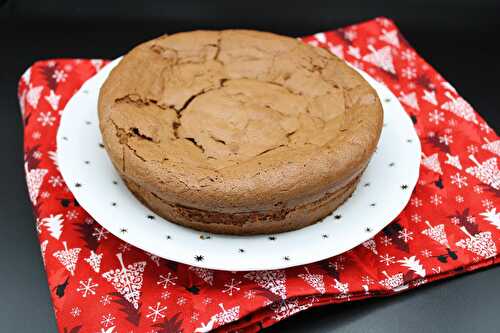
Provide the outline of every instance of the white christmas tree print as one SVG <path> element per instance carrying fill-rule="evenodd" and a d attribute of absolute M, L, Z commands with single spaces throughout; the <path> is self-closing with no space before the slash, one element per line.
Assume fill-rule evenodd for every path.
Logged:
<path fill-rule="evenodd" d="M 462 170 L 462 165 L 461 167 L 460 159 L 458 155 L 454 156 L 449 154 L 450 153 L 446 153 L 447 160 L 443 163 L 450 165 L 451 165 L 460 170 Z"/>
<path fill-rule="evenodd" d="M 481 213 L 479 214 L 486 220 L 496 227 L 498 229 L 500 229 L 500 212 L 497 212 L 495 207 L 492 208 Z"/>
<path fill-rule="evenodd" d="M 22 80 L 26 83 L 24 84 L 29 85 L 31 76 L 31 67 L 27 69 L 22 75 Z"/>
<path fill-rule="evenodd" d="M 26 97 L 28 104 L 34 108 L 36 108 L 40 99 L 42 90 L 43 90 L 43 86 L 39 86 L 33 87 L 30 83 L 29 88 Z"/>
<path fill-rule="evenodd" d="M 497 190 L 500 190 L 500 172 L 497 166 L 497 161 L 495 156 L 481 163 L 477 161 L 474 155 L 469 155 L 469 159 L 473 161 L 476 166 L 470 167 L 465 170 L 467 173 L 472 175 L 485 184 L 490 186 Z"/>
<path fill-rule="evenodd" d="M 91 59 L 90 61 L 92 65 L 95 69 L 97 71 L 99 71 L 103 64 L 103 60 L 99 59 Z"/>
<path fill-rule="evenodd" d="M 70 273 L 73 277 L 76 267 L 76 264 L 78 260 L 79 254 L 81 250 L 81 248 L 74 248 L 68 249 L 66 241 L 63 241 L 63 245 L 65 249 L 54 252 L 53 255 Z"/>
<path fill-rule="evenodd" d="M 400 44 L 399 43 L 398 32 L 397 30 L 387 31 L 384 29 L 382 29 L 382 34 L 379 38 L 383 41 L 396 47 L 399 48 Z"/>
<path fill-rule="evenodd" d="M 25 171 L 28 190 L 31 202 L 35 205 L 37 204 L 37 199 L 39 194 L 40 188 L 43 182 L 45 176 L 49 171 L 46 169 L 34 169 L 28 170 L 28 166 L 26 162 L 24 166 L 25 167 Z"/>
<path fill-rule="evenodd" d="M 89 257 L 83 259 L 91 266 L 91 268 L 95 271 L 93 272 L 99 273 L 100 269 L 100 264 L 104 253 L 98 254 L 91 250 Z"/>
<path fill-rule="evenodd" d="M 44 97 L 51 107 L 53 111 L 57 111 L 61 95 L 59 95 L 55 94 L 54 90 L 51 89 L 49 95 Z"/>
<path fill-rule="evenodd" d="M 311 286 L 313 288 L 317 290 L 320 294 L 324 294 L 326 291 L 324 281 L 324 276 L 320 274 L 310 274 L 309 270 L 308 270 L 307 266 L 303 266 L 306 272 L 306 274 L 298 274 L 298 276 Z"/>
<path fill-rule="evenodd" d="M 42 218 L 42 221 L 52 237 L 58 240 L 59 240 L 60 237 L 62 233 L 62 231 L 64 219 L 62 214 L 52 215 L 52 214 L 48 217 Z"/>
<path fill-rule="evenodd" d="M 146 263 L 145 261 L 130 264 L 126 267 L 123 261 L 122 253 L 117 253 L 116 256 L 118 259 L 120 264 L 120 268 L 108 271 L 101 275 L 108 281 L 111 283 L 118 292 L 137 309 L 139 308 L 140 292 L 143 282 L 143 274 Z"/>
<path fill-rule="evenodd" d="M 378 50 L 377 50 L 371 45 L 367 46 L 371 52 L 371 53 L 364 56 L 363 59 L 365 61 L 371 63 L 388 72 L 394 74 L 396 73 L 394 68 L 392 55 L 390 46 L 386 46 Z"/>
<path fill-rule="evenodd" d="M 400 287 L 404 285 L 403 273 L 398 273 L 393 275 L 389 275 L 386 271 L 382 271 L 382 273 L 386 278 L 382 280 L 379 281 L 379 284 L 388 289 L 395 291 L 400 290 Z"/>
<path fill-rule="evenodd" d="M 319 33 L 314 34 L 314 38 L 316 38 L 319 42 L 325 44 L 327 40 L 325 34 L 321 32 Z"/>
<path fill-rule="evenodd" d="M 424 268 L 420 262 L 416 257 L 417 256 L 412 256 L 408 258 L 406 257 L 402 258 L 404 259 L 398 260 L 398 263 L 401 263 L 401 265 L 408 268 L 412 271 L 414 272 L 421 277 L 425 277 L 426 276 L 426 272 Z"/>
<path fill-rule="evenodd" d="M 370 239 L 362 243 L 363 246 L 371 251 L 376 255 L 378 255 L 378 252 L 376 247 L 376 243 L 374 239 Z"/>
<path fill-rule="evenodd" d="M 425 221 L 425 223 L 429 228 L 423 230 L 422 233 L 440 244 L 448 248 L 450 248 L 446 233 L 445 231 L 444 224 L 440 224 L 435 226 L 432 226 L 429 221 Z"/>
<path fill-rule="evenodd" d="M 343 49 L 343 45 L 341 44 L 337 45 L 331 44 L 333 43 L 328 42 L 328 44 L 327 44 L 330 51 L 332 53 L 338 57 L 342 59 L 344 58 Z"/>
<path fill-rule="evenodd" d="M 310 307 L 312 305 L 307 303 L 300 305 L 298 298 L 293 298 L 291 299 L 284 299 L 276 303 L 271 306 L 275 313 L 273 319 L 278 321 L 289 317 L 296 313 L 297 313 Z"/>
<path fill-rule="evenodd" d="M 468 250 L 486 259 L 496 256 L 496 246 L 494 242 L 491 237 L 491 232 L 481 232 L 475 235 L 470 234 L 465 227 L 459 228 L 469 237 L 465 239 L 462 239 L 456 243 L 457 246 Z"/>
<path fill-rule="evenodd" d="M 424 89 L 424 96 L 422 96 L 422 99 L 426 101 L 431 104 L 435 105 L 439 104 L 437 102 L 436 96 L 434 91 L 428 91 Z"/>
<path fill-rule="evenodd" d="M 201 323 L 201 327 L 196 328 L 194 332 L 197 333 L 205 333 L 210 332 L 213 328 L 214 324 L 217 323 L 217 315 L 213 315 L 209 321 L 205 324 L 206 323 Z"/>
<path fill-rule="evenodd" d="M 417 97 L 415 92 L 410 92 L 412 93 L 405 94 L 401 92 L 399 99 L 401 102 L 411 107 L 416 110 L 420 110 L 419 107 L 418 100 L 417 102 Z"/>
<path fill-rule="evenodd" d="M 496 140 L 491 142 L 486 138 L 483 139 L 487 142 L 480 147 L 490 152 L 499 156 L 500 156 L 500 140 Z"/>
<path fill-rule="evenodd" d="M 450 100 L 441 105 L 441 109 L 449 111 L 458 116 L 468 121 L 470 121 L 476 124 L 478 123 L 475 113 L 472 107 L 461 97 L 454 97 L 449 91 L 445 91 L 445 96 Z"/>
<path fill-rule="evenodd" d="M 191 265 L 188 269 L 194 272 L 196 276 L 197 276 L 211 286 L 213 285 L 214 279 L 213 271 L 209 269 L 192 266 Z"/>
<path fill-rule="evenodd" d="M 244 277 L 256 283 L 261 287 L 266 289 L 277 295 L 283 299 L 287 298 L 286 297 L 286 284 L 285 286 L 286 276 L 284 270 L 270 270 L 266 271 L 253 271 L 248 273 L 244 275 Z"/>
<path fill-rule="evenodd" d="M 216 319 L 219 326 L 235 321 L 239 319 L 239 316 L 240 306 L 235 306 L 226 310 L 224 307 L 223 303 L 218 303 L 219 307 L 223 310 L 214 316 L 216 316 Z"/>
<path fill-rule="evenodd" d="M 343 298 L 348 297 L 349 293 L 349 285 L 346 281 L 346 283 L 341 283 L 339 280 L 335 279 L 334 280 L 335 284 L 331 285 L 338 290 L 340 294 L 339 294 L 338 298 Z"/>
<path fill-rule="evenodd" d="M 443 174 L 439 160 L 438 155 L 438 153 L 435 153 L 429 156 L 426 156 L 422 151 L 422 157 L 421 164 L 432 171 L 433 171 L 439 174 Z"/>
<path fill-rule="evenodd" d="M 51 159 L 53 163 L 56 168 L 57 169 L 59 170 L 57 159 L 57 153 L 54 151 L 49 151 L 48 154 L 49 158 Z"/>
<path fill-rule="evenodd" d="M 41 252 L 42 256 L 42 260 L 44 264 L 45 267 L 45 255 L 47 247 L 49 241 L 48 240 L 44 240 L 40 245 Z"/>

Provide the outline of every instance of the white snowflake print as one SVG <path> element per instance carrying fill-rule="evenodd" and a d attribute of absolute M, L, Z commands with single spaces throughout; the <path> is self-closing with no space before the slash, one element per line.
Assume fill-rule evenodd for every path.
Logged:
<path fill-rule="evenodd" d="M 63 185 L 63 181 L 62 177 L 58 176 L 50 176 L 48 181 L 54 188 Z"/>
<path fill-rule="evenodd" d="M 494 208 L 495 207 L 493 203 L 494 202 L 488 199 L 483 199 L 481 202 L 484 208 L 488 210 L 490 210 Z"/>
<path fill-rule="evenodd" d="M 176 303 L 181 306 L 187 303 L 187 299 L 184 297 L 182 296 L 177 298 L 177 302 Z"/>
<path fill-rule="evenodd" d="M 107 328 L 114 325 L 114 321 L 116 318 L 111 314 L 106 314 L 108 315 L 103 315 L 100 323 L 106 328 Z"/>
<path fill-rule="evenodd" d="M 164 286 L 163 287 L 163 289 L 167 289 L 167 288 L 169 284 L 173 285 L 177 285 L 176 284 L 174 281 L 178 279 L 178 277 L 174 276 L 173 275 L 171 272 L 167 272 L 169 273 L 165 276 L 163 275 L 159 275 L 159 281 L 155 284 Z"/>
<path fill-rule="evenodd" d="M 430 197 L 430 203 L 436 206 L 436 207 L 440 205 L 441 203 L 442 205 L 442 197 L 437 194 L 435 194 Z"/>
<path fill-rule="evenodd" d="M 118 249 L 122 252 L 125 252 L 130 251 L 131 246 L 127 243 L 122 243 L 119 247 Z"/>
<path fill-rule="evenodd" d="M 40 196 L 41 198 L 46 199 L 50 197 L 50 192 L 44 191 L 40 194 Z"/>
<path fill-rule="evenodd" d="M 386 255 L 381 256 L 383 255 L 380 256 L 381 260 L 380 258 L 379 262 L 382 263 L 386 264 L 386 266 L 390 266 L 388 265 L 395 263 L 395 257 L 393 256 L 388 255 L 390 254 L 384 254 Z"/>
<path fill-rule="evenodd" d="M 108 295 L 105 295 L 101 296 L 101 297 L 99 302 L 104 306 L 109 305 L 111 303 L 112 297 Z"/>
<path fill-rule="evenodd" d="M 256 292 L 253 290 L 246 290 L 244 294 L 244 298 L 249 299 L 254 299 L 256 295 Z"/>
<path fill-rule="evenodd" d="M 383 237 L 382 235 L 381 242 L 384 246 L 388 246 L 392 244 L 392 242 L 391 238 L 385 235 Z"/>
<path fill-rule="evenodd" d="M 423 203 L 422 200 L 416 197 L 415 197 L 413 198 L 412 198 L 410 203 L 412 203 L 410 204 L 417 208 L 421 206 L 422 206 Z"/>
<path fill-rule="evenodd" d="M 167 310 L 167 306 L 162 306 L 160 302 L 157 302 L 155 306 L 156 307 L 151 306 L 147 306 L 150 311 L 147 315 L 146 313 L 146 318 L 151 318 L 151 319 L 153 323 L 157 321 L 159 317 L 160 318 L 165 318 L 165 314 L 163 312 Z"/>
<path fill-rule="evenodd" d="M 37 140 L 41 138 L 41 133 L 38 131 L 36 131 L 32 133 L 32 138 L 35 140 Z"/>
<path fill-rule="evenodd" d="M 211 304 L 213 300 L 211 299 L 213 298 L 207 297 L 203 299 L 202 304 L 205 305 Z"/>
<path fill-rule="evenodd" d="M 412 238 L 413 232 L 409 231 L 409 230 L 405 228 L 402 230 L 398 231 L 398 238 L 403 240 L 404 242 L 408 242 L 409 240 L 413 240 L 413 236 Z"/>
<path fill-rule="evenodd" d="M 449 135 L 445 134 L 443 135 L 438 137 L 438 139 L 440 143 L 445 143 L 443 144 L 448 145 L 452 143 L 453 143 L 453 139 L 452 135 Z"/>
<path fill-rule="evenodd" d="M 459 225 L 460 223 L 460 219 L 456 218 L 458 217 L 453 217 L 449 220 L 455 225 Z"/>
<path fill-rule="evenodd" d="M 107 231 L 102 227 L 96 227 L 95 229 L 94 227 L 94 231 L 92 234 L 93 237 L 96 238 L 97 241 L 101 241 L 103 239 L 107 239 L 108 237 L 106 236 L 110 233 Z"/>
<path fill-rule="evenodd" d="M 53 126 L 56 119 L 49 110 L 46 112 L 40 112 L 39 117 L 38 115 L 37 120 L 43 127 L 48 126 Z"/>
<path fill-rule="evenodd" d="M 97 294 L 96 293 L 96 290 L 98 286 L 98 284 L 96 283 L 92 283 L 92 278 L 89 278 L 87 281 L 81 280 L 79 282 L 80 285 L 76 290 L 82 293 L 82 297 L 85 298 L 86 298 L 88 294 L 93 295 Z"/>
<path fill-rule="evenodd" d="M 408 49 L 407 49 L 402 52 L 401 51 L 401 56 L 403 60 L 405 60 L 409 62 L 413 62 L 415 59 L 415 53 L 412 51 Z"/>
<path fill-rule="evenodd" d="M 458 194 L 455 198 L 456 202 L 459 203 L 465 202 L 464 201 L 464 200 L 463 196 L 459 195 Z"/>
<path fill-rule="evenodd" d="M 412 67 L 407 67 L 403 68 L 401 73 L 404 78 L 411 79 L 416 78 L 416 69 Z"/>
<path fill-rule="evenodd" d="M 424 250 L 422 250 L 421 253 L 422 256 L 428 258 L 432 257 L 432 252 L 430 250 L 426 249 Z"/>
<path fill-rule="evenodd" d="M 350 46 L 349 45 L 347 53 L 355 58 L 360 59 L 361 57 L 360 53 L 360 49 L 356 47 Z"/>
<path fill-rule="evenodd" d="M 81 312 L 81 309 L 78 307 L 73 307 L 70 312 L 71 316 L 73 316 L 75 318 L 79 316 L 80 316 Z"/>
<path fill-rule="evenodd" d="M 468 153 L 470 154 L 474 154 L 478 152 L 479 150 L 477 146 L 472 144 L 466 147 Z"/>
<path fill-rule="evenodd" d="M 369 285 L 374 284 L 375 280 L 370 277 L 371 276 L 365 275 L 361 278 L 362 283 L 368 286 L 371 286 Z"/>
<path fill-rule="evenodd" d="M 471 223 L 475 223 L 476 220 L 474 216 L 470 215 L 466 217 L 467 222 Z"/>
<path fill-rule="evenodd" d="M 42 153 L 38 151 L 34 151 L 36 152 L 33 152 L 32 156 L 34 157 L 32 158 L 39 159 L 37 160 L 41 159 L 42 155 Z"/>
<path fill-rule="evenodd" d="M 483 122 L 479 124 L 480 128 L 480 130 L 486 132 L 484 133 L 488 134 L 493 131 L 492 130 L 488 125 L 488 124 Z"/>
<path fill-rule="evenodd" d="M 75 210 L 71 210 L 66 213 L 66 218 L 69 220 L 73 220 L 77 218 L 78 216 L 78 212 Z"/>
<path fill-rule="evenodd" d="M 89 225 L 94 223 L 94 221 L 91 217 L 87 217 L 84 219 L 84 223 Z"/>
<path fill-rule="evenodd" d="M 448 160 L 443 163 L 451 165 L 460 170 L 462 170 L 462 165 L 461 167 L 460 159 L 458 155 L 454 156 L 447 153 L 446 152 L 447 159 Z"/>
<path fill-rule="evenodd" d="M 415 223 L 417 223 L 421 222 L 421 216 L 419 214 L 415 213 L 411 215 L 411 221 Z"/>
<path fill-rule="evenodd" d="M 52 77 L 57 83 L 61 82 L 65 82 L 67 78 L 67 75 L 65 71 L 63 70 L 58 70 L 56 69 L 53 74 Z"/>
<path fill-rule="evenodd" d="M 170 298 L 171 294 L 169 291 L 165 291 L 163 292 L 162 292 L 160 297 L 161 297 L 162 300 L 165 300 Z"/>
<path fill-rule="evenodd" d="M 346 31 L 345 30 L 344 37 L 350 41 L 353 41 L 357 36 L 357 32 L 355 30 L 351 29 Z"/>
<path fill-rule="evenodd" d="M 344 265 L 341 260 L 340 261 L 337 257 L 337 260 L 333 261 L 328 263 L 328 267 L 330 267 L 334 269 L 336 271 L 342 271 L 344 269 Z"/>
<path fill-rule="evenodd" d="M 195 322 L 199 320 L 199 313 L 197 312 L 193 312 L 190 318 L 190 322 Z"/>
<path fill-rule="evenodd" d="M 461 177 L 459 173 L 455 173 L 457 174 L 450 176 L 451 184 L 453 184 L 457 186 L 460 190 L 463 187 L 467 187 L 468 185 L 467 181 L 466 183 L 467 177 L 465 176 Z"/>
<path fill-rule="evenodd" d="M 429 113 L 429 122 L 433 123 L 437 125 L 441 122 L 444 121 L 444 112 L 439 111 L 437 110 L 433 110 L 433 111 Z"/>
<path fill-rule="evenodd" d="M 238 291 L 242 288 L 238 287 L 238 286 L 242 284 L 242 281 L 235 281 L 235 279 L 233 277 L 230 282 L 224 284 L 224 288 L 222 291 L 223 293 L 227 293 L 229 296 L 233 296 L 233 293 Z"/>

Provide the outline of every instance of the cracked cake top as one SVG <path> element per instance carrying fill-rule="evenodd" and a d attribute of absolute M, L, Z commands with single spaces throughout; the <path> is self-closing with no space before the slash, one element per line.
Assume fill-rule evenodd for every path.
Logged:
<path fill-rule="evenodd" d="M 197 204 L 203 197 L 209 207 L 243 206 L 253 210 L 269 201 L 299 199 L 304 196 L 334 190 L 361 172 L 375 149 L 382 125 L 382 109 L 376 93 L 358 73 L 328 51 L 307 45 L 295 39 L 269 33 L 241 30 L 199 31 L 163 36 L 138 46 L 126 55 L 112 72 L 101 89 L 99 104 L 100 125 L 106 148 L 115 166 L 125 178 L 138 184 L 170 201 Z"/>

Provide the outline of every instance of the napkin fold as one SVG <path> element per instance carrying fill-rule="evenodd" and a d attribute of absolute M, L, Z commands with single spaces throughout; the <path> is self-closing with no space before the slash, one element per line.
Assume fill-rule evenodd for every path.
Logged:
<path fill-rule="evenodd" d="M 215 271 L 168 261 L 133 247 L 110 234 L 81 207 L 67 187 L 58 170 L 56 156 L 56 135 L 61 114 L 67 102 L 83 83 L 106 64 L 106 60 L 62 59 L 35 62 L 19 80 L 19 98 L 24 124 L 24 142 L 26 179 L 36 221 L 36 226 L 59 331 L 64 333 L 181 332 L 235 331 L 254 332 L 311 307 L 390 295 L 441 279 L 497 264 L 500 241 L 500 213 L 498 209 L 500 190 L 500 173 L 497 162 L 500 151 L 500 140 L 496 134 L 451 85 L 416 53 L 389 18 L 377 18 L 367 22 L 303 38 L 304 42 L 327 49 L 368 73 L 391 89 L 412 119 L 422 144 L 422 161 L 419 180 L 410 202 L 401 214 L 376 236 L 344 254 L 312 264 L 281 270 L 242 272 Z"/>

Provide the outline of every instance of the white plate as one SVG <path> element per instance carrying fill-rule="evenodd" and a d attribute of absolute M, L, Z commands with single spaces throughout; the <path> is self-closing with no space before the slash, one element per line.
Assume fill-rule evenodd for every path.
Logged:
<path fill-rule="evenodd" d="M 393 220 L 404 208 L 418 179 L 421 147 L 420 142 L 410 119 L 395 96 L 384 86 L 363 72 L 359 71 L 377 91 L 384 107 L 384 126 L 377 150 L 362 177 L 359 186 L 350 199 L 320 223 L 295 231 L 273 235 L 236 236 L 209 234 L 176 225 L 161 218 L 139 202 L 124 185 L 101 145 L 101 136 L 98 125 L 97 102 L 99 90 L 111 70 L 121 60 L 117 58 L 84 84 L 68 103 L 63 113 L 57 137 L 58 157 L 59 168 L 68 186 L 78 201 L 95 220 L 117 237 L 137 247 L 161 257 L 183 263 L 206 268 L 235 271 L 279 269 L 314 262 L 343 253 L 371 238 Z"/>

